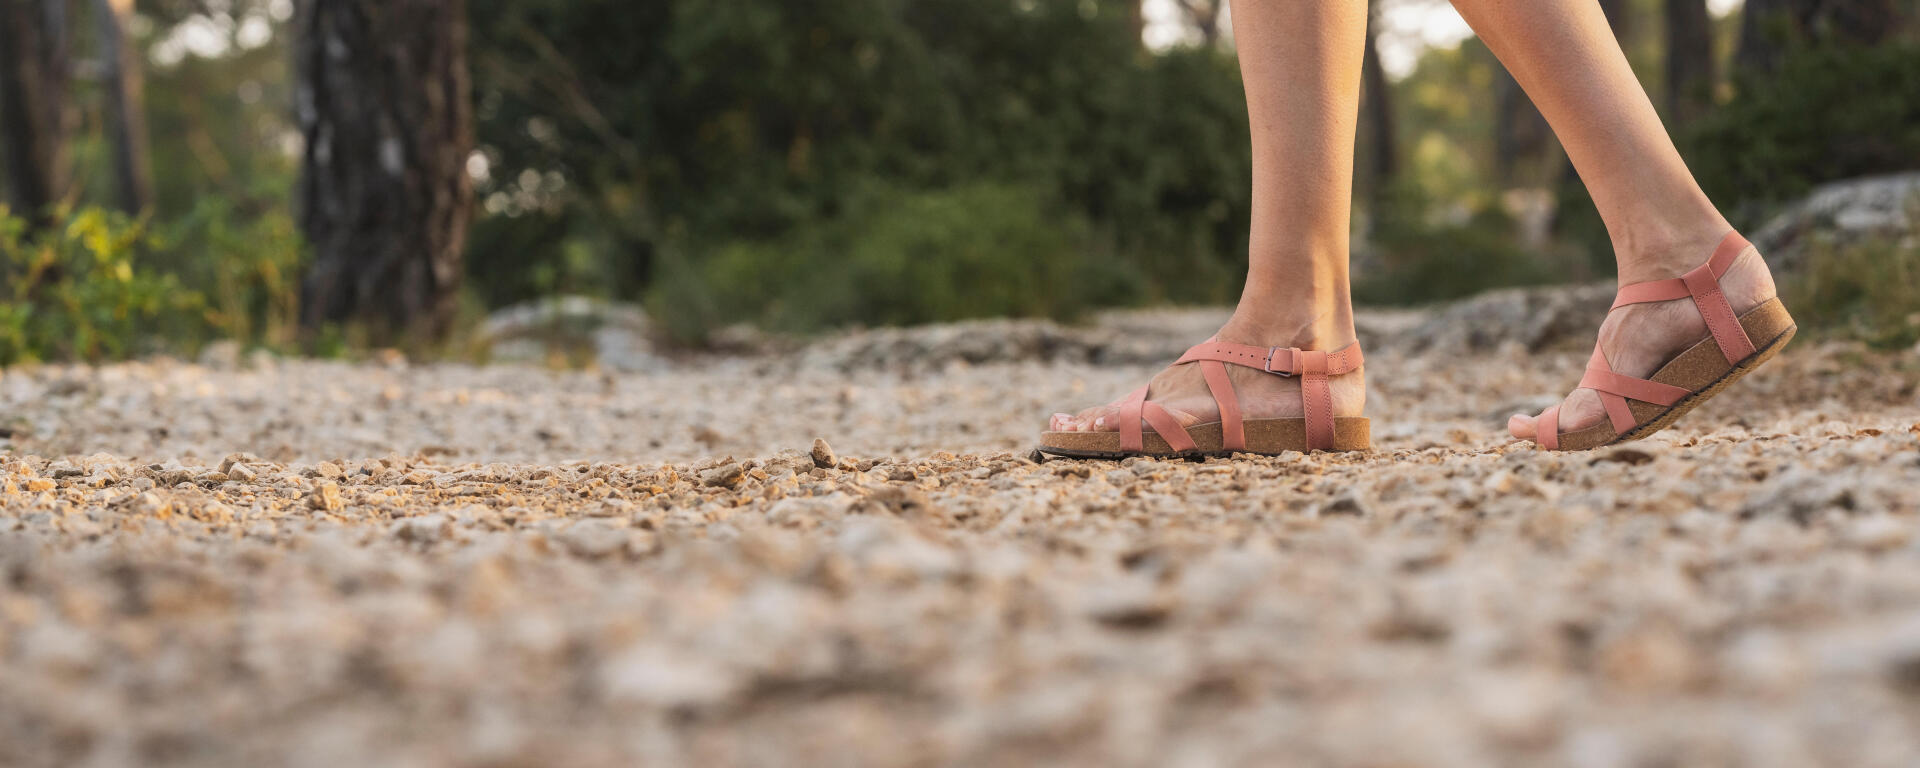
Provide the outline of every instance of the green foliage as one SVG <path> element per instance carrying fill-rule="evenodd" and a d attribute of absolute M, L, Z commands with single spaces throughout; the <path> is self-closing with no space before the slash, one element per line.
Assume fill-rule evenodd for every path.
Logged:
<path fill-rule="evenodd" d="M 1116 303 L 1139 295 L 1138 275 L 1112 265 L 1080 217 L 1060 213 L 1034 189 L 994 184 L 978 184 L 931 192 L 865 195 L 859 210 L 824 227 L 807 229 L 773 242 L 738 241 L 700 260 L 669 259 L 663 278 L 648 298 L 661 320 L 681 339 L 697 338 L 710 326 L 747 319 L 786 333 L 803 333 L 839 325 L 924 323 L 976 316 L 1040 315 L 1069 318 L 1090 305 Z"/>
<path fill-rule="evenodd" d="M 1488 205 L 1477 209 L 1462 222 L 1434 222 L 1428 212 L 1430 208 L 1415 185 L 1406 182 L 1376 200 L 1374 243 L 1381 255 L 1380 272 L 1356 275 L 1353 290 L 1355 300 L 1362 303 L 1387 304 L 1413 304 L 1454 299 L 1492 288 L 1546 283 L 1565 278 L 1564 273 L 1520 246 L 1515 237 L 1515 221 L 1500 208 Z"/>
<path fill-rule="evenodd" d="M 1737 96 L 1694 126 L 1684 138 L 1691 167 L 1711 197 L 1750 215 L 1763 212 L 1766 204 L 1790 199 L 1825 181 L 1920 168 L 1920 43 L 1897 41 L 1875 46 L 1824 45 L 1791 51 L 1778 72 L 1740 80 Z"/>
<path fill-rule="evenodd" d="M 91 209 L 73 215 L 59 230 L 29 239 L 24 222 L 0 210 L 0 285 L 6 285 L 9 294 L 0 306 L 0 364 L 47 358 L 116 358 L 130 355 L 148 331 L 197 314 L 202 308 L 201 297 L 184 292 L 173 278 L 136 266 L 136 252 L 149 240 L 143 226 L 121 216 Z"/>
<path fill-rule="evenodd" d="M 1502 188 L 1543 185 L 1559 172 L 1563 159 L 1557 152 L 1542 152 L 1538 140 L 1512 148 L 1516 154 L 1503 160 L 1494 134 L 1503 117 L 1494 100 L 1500 64 L 1480 40 L 1468 39 L 1454 47 L 1426 51 L 1410 76 L 1392 86 L 1401 170 L 1386 189 L 1365 189 L 1366 251 L 1376 258 L 1358 260 L 1353 296 L 1362 303 L 1415 304 L 1460 298 L 1486 289 L 1576 279 L 1587 272 L 1550 258 L 1556 249 L 1530 249 L 1521 244 L 1518 224 L 1506 207 Z"/>
<path fill-rule="evenodd" d="M 1827 334 L 1859 339 L 1877 347 L 1900 349 L 1920 342 L 1920 249 L 1883 242 L 1843 247 L 1816 248 L 1805 259 L 1806 266 L 1782 284 L 1782 300 L 1802 325 Z"/>
<path fill-rule="evenodd" d="M 160 226 L 150 259 L 189 288 L 206 296 L 207 334 L 273 348 L 289 348 L 298 342 L 300 286 L 304 264 L 304 241 L 291 217 L 281 208 L 265 207 L 249 214 L 236 210 L 235 204 L 217 196 L 202 199 L 183 217 Z"/>
<path fill-rule="evenodd" d="M 1250 165 L 1245 112 L 1236 65 L 1219 50 L 1144 53 L 1134 37 L 1126 1 L 1062 0 L 990 3 L 967 0 L 670 1 L 633 7 L 554 0 L 474 0 L 478 131 L 491 167 L 480 192 L 488 213 L 473 239 L 469 270 L 494 304 L 521 300 L 558 287 L 623 298 L 656 281 L 674 286 L 653 295 L 692 295 L 688 281 L 711 281 L 752 261 L 771 274 L 835 274 L 861 235 L 911 246 L 909 201 L 949 203 L 934 217 L 1001 215 L 1001 207 L 982 200 L 1016 191 L 1085 230 L 1060 232 L 1048 261 L 1075 262 L 1072 242 L 1098 241 L 1115 270 L 1154 290 L 1114 290 L 1108 300 L 1219 300 L 1233 296 L 1244 260 Z M 939 316 L 1062 310 L 1080 299 L 1010 300 L 995 280 L 977 279 L 941 287 Z M 853 301 L 828 293 L 792 295 L 781 316 L 857 323 L 926 315 L 879 301 Z M 713 322 L 767 316 L 765 308 L 718 301 Z M 1020 224 L 986 218 L 949 225 L 957 231 L 1004 232 Z M 867 266 L 865 275 L 914 280 L 930 273 Z M 725 296 L 733 286 L 705 285 L 705 293 Z M 818 308 L 794 308 L 818 296 Z"/>
<path fill-rule="evenodd" d="M 271 343 L 292 337 L 291 299 L 297 295 L 299 249 L 289 220 L 275 212 L 249 222 L 236 222 L 216 205 L 157 234 L 144 222 L 93 207 L 66 215 L 60 224 L 29 236 L 26 222 L 0 207 L 0 316 L 0 365 L 39 360 L 81 359 L 95 361 L 169 350 L 187 351 L 207 340 L 230 338 L 256 343 Z M 190 247 L 200 272 L 169 272 L 154 266 Z"/>

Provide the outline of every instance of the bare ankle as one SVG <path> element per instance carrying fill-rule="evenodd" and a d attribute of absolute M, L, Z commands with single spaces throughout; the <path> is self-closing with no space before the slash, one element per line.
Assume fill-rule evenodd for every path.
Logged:
<path fill-rule="evenodd" d="M 1222 340 L 1259 346 L 1289 347 L 1310 350 L 1335 350 L 1354 342 L 1355 336 L 1350 303 L 1342 302 L 1322 307 L 1313 312 L 1304 312 L 1300 310 L 1313 305 L 1300 303 L 1262 302 L 1251 303 L 1244 299 L 1234 314 L 1222 328 L 1219 335 Z"/>
<path fill-rule="evenodd" d="M 1625 285 L 1679 277 L 1706 262 L 1718 244 L 1732 228 L 1716 214 L 1686 225 L 1663 225 L 1628 228 L 1613 235 L 1620 284 Z"/>

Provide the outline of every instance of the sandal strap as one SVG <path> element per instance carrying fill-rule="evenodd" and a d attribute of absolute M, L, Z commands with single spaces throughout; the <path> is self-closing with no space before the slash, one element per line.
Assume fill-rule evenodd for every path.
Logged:
<path fill-rule="evenodd" d="M 1240 451 L 1245 449 L 1244 427 L 1236 392 L 1229 377 L 1224 363 L 1212 360 L 1202 360 L 1200 366 L 1206 383 L 1220 410 L 1222 430 L 1222 449 L 1229 451 Z"/>
<path fill-rule="evenodd" d="M 1546 450 L 1558 450 L 1560 443 L 1558 416 L 1560 405 L 1556 404 L 1548 408 L 1540 415 L 1536 424 L 1536 438 L 1540 447 Z"/>
<path fill-rule="evenodd" d="M 1308 450 L 1331 449 L 1334 443 L 1335 431 L 1330 384 L 1329 353 L 1322 351 L 1296 352 L 1295 357 L 1300 366 L 1304 419 Z"/>
<path fill-rule="evenodd" d="M 1221 413 L 1223 450 L 1245 450 L 1244 425 L 1237 397 L 1225 368 L 1227 364 L 1256 369 L 1285 377 L 1300 376 L 1308 449 L 1332 450 L 1335 442 L 1335 423 L 1329 378 L 1359 370 L 1365 361 L 1358 341 L 1334 352 L 1275 347 L 1261 347 L 1227 342 L 1209 341 L 1190 348 L 1175 364 L 1200 363 L 1210 391 Z M 1155 429 L 1168 436 L 1156 423 Z M 1127 443 L 1123 434 L 1123 449 Z M 1143 414 L 1151 410 L 1143 407 Z"/>
<path fill-rule="evenodd" d="M 1210 341 L 1191 347 L 1175 364 L 1211 360 L 1261 370 L 1283 376 L 1303 375 L 1302 359 L 1306 352 L 1297 348 L 1263 347 L 1226 342 Z M 1360 369 L 1364 362 L 1360 346 L 1357 341 L 1335 352 L 1326 353 L 1326 375 L 1340 375 Z"/>
<path fill-rule="evenodd" d="M 1691 393 L 1686 389 L 1653 381 L 1621 375 L 1613 371 L 1597 347 L 1578 386 L 1596 391 L 1602 401 L 1616 434 L 1624 434 L 1638 425 L 1638 420 L 1632 412 L 1628 399 L 1668 406 L 1674 405 Z"/>
<path fill-rule="evenodd" d="M 1622 286 L 1611 309 L 1637 304 L 1691 298 L 1729 365 L 1735 365 L 1758 350 L 1734 313 L 1719 284 L 1719 280 L 1752 245 L 1736 231 L 1725 236 L 1708 262 L 1677 278 Z M 1625 434 L 1639 425 L 1628 399 L 1671 407 L 1692 393 L 1683 388 L 1615 373 L 1597 345 L 1578 387 L 1597 391 L 1616 434 Z M 1556 450 L 1559 444 L 1558 405 L 1543 411 L 1537 424 L 1537 442 L 1545 449 Z"/>
<path fill-rule="evenodd" d="M 1623 286 L 1611 309 L 1634 304 L 1667 301 L 1691 297 L 1728 363 L 1733 365 L 1754 354 L 1757 349 L 1734 313 L 1719 284 L 1719 280 L 1752 244 L 1736 232 L 1730 232 L 1721 242 L 1708 262 L 1686 273 L 1683 277 Z"/>
<path fill-rule="evenodd" d="M 1139 452 L 1144 449 L 1143 420 L 1175 451 L 1192 451 L 1198 446 L 1174 416 L 1157 403 L 1146 401 L 1148 386 L 1142 386 L 1129 395 L 1123 404 L 1118 415 L 1122 450 L 1128 452 Z"/>
<path fill-rule="evenodd" d="M 1121 438 L 1121 450 L 1127 452 L 1139 452 L 1143 450 L 1143 437 L 1141 424 L 1143 416 L 1145 399 L 1150 385 L 1142 385 L 1124 400 L 1117 416 L 1119 420 L 1119 431 Z"/>
<path fill-rule="evenodd" d="M 1197 448 L 1196 443 L 1179 423 L 1163 406 L 1153 402 L 1144 402 L 1144 418 L 1167 443 L 1172 450 L 1181 452 L 1192 451 Z"/>

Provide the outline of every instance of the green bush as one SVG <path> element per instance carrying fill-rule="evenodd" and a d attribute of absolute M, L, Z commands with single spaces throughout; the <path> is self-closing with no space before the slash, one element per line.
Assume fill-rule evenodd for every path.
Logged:
<path fill-rule="evenodd" d="M 1881 348 L 1905 348 L 1920 341 L 1920 249 L 1881 242 L 1842 248 L 1833 247 L 1817 248 L 1805 258 L 1805 267 L 1781 284 L 1783 301 L 1802 326 L 1820 333 L 1858 339 Z"/>
<path fill-rule="evenodd" d="M 300 251 L 291 221 L 278 212 L 242 221 L 216 205 L 155 232 L 148 222 L 93 207 L 60 216 L 57 224 L 30 234 L 26 222 L 0 206 L 0 365 L 32 361 L 76 359 L 98 361 L 163 351 L 190 352 L 204 342 L 226 338 L 256 344 L 276 344 L 292 339 Z M 166 268 L 167 264 L 192 264 L 192 268 Z"/>
<path fill-rule="evenodd" d="M 676 337 L 694 341 L 719 324 L 748 321 L 777 332 L 804 333 L 845 325 L 923 323 L 984 316 L 1041 316 L 1069 318 L 1092 305 L 1136 301 L 1143 293 L 1138 273 L 1107 259 L 1083 219 L 1061 212 L 1034 189 L 1009 185 L 974 184 L 943 191 L 869 195 L 861 211 L 775 241 L 740 240 L 697 258 L 671 258 L 648 303 Z"/>
<path fill-rule="evenodd" d="M 906 211 L 917 204 L 963 239 L 1009 234 L 1004 207 L 985 198 L 1017 194 L 1077 230 L 1012 238 L 1032 252 L 1095 242 L 1117 270 L 1154 290 L 1103 293 L 1118 300 L 1221 301 L 1235 297 L 1244 266 L 1250 199 L 1248 122 L 1235 59 L 1223 50 L 1142 51 L 1128 0 L 1042 0 L 984 3 L 973 0 L 674 0 L 636 4 L 581 3 L 564 0 L 474 0 L 476 129 L 490 169 L 478 191 L 487 214 L 470 237 L 469 281 L 493 307 L 557 291 L 621 298 L 645 295 L 697 306 L 682 290 L 745 264 L 778 264 L 785 274 L 917 281 L 910 309 L 882 297 L 854 298 L 836 284 L 816 293 L 781 293 L 778 308 L 718 315 L 767 314 L 805 325 L 827 322 L 885 323 L 902 318 L 983 314 L 1005 306 L 1030 315 L 1081 300 L 1007 295 L 1027 270 L 926 289 L 935 269 L 854 241 L 869 234 L 900 247 L 924 247 Z"/>
<path fill-rule="evenodd" d="M 1708 194 L 1726 210 L 1743 214 L 1735 224 L 1753 225 L 1771 204 L 1798 197 L 1817 184 L 1838 179 L 1920 168 L 1920 42 L 1890 42 L 1876 46 L 1823 45 L 1792 51 L 1777 73 L 1742 78 L 1735 98 L 1695 124 L 1683 136 L 1690 164 Z"/>
<path fill-rule="evenodd" d="M 1380 254 L 1379 273 L 1354 275 L 1353 296 L 1360 303 L 1405 305 L 1455 299 L 1493 288 L 1546 283 L 1566 279 L 1566 273 L 1518 244 L 1514 219 L 1496 206 L 1482 206 L 1462 223 L 1434 223 L 1428 213 L 1430 207 L 1414 183 L 1402 183 L 1375 202 L 1373 244 Z"/>
<path fill-rule="evenodd" d="M 270 348 L 288 348 L 300 342 L 299 298 L 305 260 L 304 240 L 290 214 L 280 207 L 268 206 L 252 213 L 236 210 L 235 204 L 216 196 L 202 198 L 184 218 L 158 226 L 152 256 L 155 267 L 178 277 L 183 284 L 207 298 L 207 324 L 196 341 L 217 337 Z"/>

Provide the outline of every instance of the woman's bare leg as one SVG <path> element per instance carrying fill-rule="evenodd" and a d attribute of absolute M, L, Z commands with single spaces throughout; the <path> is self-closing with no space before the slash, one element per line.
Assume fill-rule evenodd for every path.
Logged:
<path fill-rule="evenodd" d="M 1550 123 L 1595 201 L 1614 246 L 1621 284 L 1677 277 L 1705 262 L 1731 227 L 1707 198 L 1686 167 L 1618 45 L 1596 0 L 1452 0 L 1454 6 L 1519 82 Z M 1610 314 L 1600 330 L 1600 345 L 1616 372 L 1646 378 L 1661 363 L 1706 335 L 1706 325 L 1689 301 L 1626 307 Z M 1775 295 L 1773 282 L 1763 262 L 1749 254 L 1721 280 L 1736 312 L 1744 311 Z M 1565 399 L 1560 418 L 1561 430 L 1572 431 L 1598 423 L 1606 415 L 1597 394 L 1581 388 Z M 1515 437 L 1534 438 L 1537 417 L 1516 414 L 1508 424 Z"/>
<path fill-rule="evenodd" d="M 1253 149 L 1253 184 L 1249 271 L 1241 301 L 1218 337 L 1223 341 L 1318 350 L 1335 350 L 1355 340 L 1349 287 L 1348 255 L 1354 150 L 1366 16 L 1366 0 L 1237 3 L 1232 18 L 1249 109 Z M 1247 418 L 1289 418 L 1303 415 L 1298 381 L 1234 366 L 1228 368 Z M 1149 395 L 1188 425 L 1217 419 L 1218 411 L 1197 366 L 1169 368 L 1153 380 Z M 1092 408 L 1075 415 L 1055 414 L 1050 429 L 1114 431 L 1114 405 Z M 1332 379 L 1335 414 L 1358 417 L 1364 404 L 1364 380 L 1358 373 Z"/>

